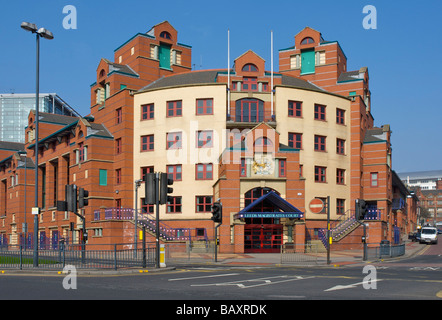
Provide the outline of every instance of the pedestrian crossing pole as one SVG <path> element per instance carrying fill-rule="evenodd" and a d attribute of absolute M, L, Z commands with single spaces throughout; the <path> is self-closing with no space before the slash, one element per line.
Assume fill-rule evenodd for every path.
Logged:
<path fill-rule="evenodd" d="M 327 264 L 330 264 L 330 255 L 332 240 L 330 228 L 330 196 L 327 196 L 327 236 Z"/>

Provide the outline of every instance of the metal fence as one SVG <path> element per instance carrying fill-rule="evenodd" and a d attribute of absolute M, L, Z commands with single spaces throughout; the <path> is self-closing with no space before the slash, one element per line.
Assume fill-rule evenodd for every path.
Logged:
<path fill-rule="evenodd" d="M 281 246 L 281 259 L 280 264 L 306 264 L 308 265 L 315 264 L 315 265 L 319 263 L 318 248 L 318 244 L 303 244 L 299 245 L 293 244 L 285 244 Z"/>
<path fill-rule="evenodd" d="M 143 268 L 150 266 L 154 266 L 156 261 L 156 249 L 155 245 L 149 245 L 144 249 L 127 249 L 129 246 L 122 244 L 109 245 L 107 250 L 91 245 L 60 246 L 58 249 L 38 250 L 38 269 L 61 269 L 68 265 L 72 265 L 80 269 L 115 269 L 136 267 Z M 0 268 L 29 269 L 35 268 L 34 261 L 33 250 L 29 250 L 22 246 L 0 246 Z"/>
<path fill-rule="evenodd" d="M 367 250 L 367 255 L 368 259 L 381 259 L 386 257 L 390 257 L 390 258 L 404 255 L 405 253 L 405 244 L 397 245 L 381 244 L 380 246 L 374 247 L 369 247 Z"/>

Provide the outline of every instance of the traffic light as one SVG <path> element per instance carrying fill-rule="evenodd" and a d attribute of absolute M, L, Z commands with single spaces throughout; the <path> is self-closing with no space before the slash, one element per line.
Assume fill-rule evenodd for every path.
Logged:
<path fill-rule="evenodd" d="M 67 205 L 67 211 L 73 212 L 77 212 L 77 186 L 75 185 L 66 185 L 65 188 L 65 193 Z"/>
<path fill-rule="evenodd" d="M 88 203 L 89 191 L 85 190 L 85 189 L 80 187 L 79 189 L 78 204 L 79 208 L 83 208 L 83 207 L 88 205 Z"/>
<path fill-rule="evenodd" d="M 222 204 L 218 202 L 214 202 L 212 206 L 212 217 L 211 219 L 216 223 L 222 223 Z"/>
<path fill-rule="evenodd" d="M 166 173 L 160 173 L 160 200 L 159 204 L 167 204 L 170 199 L 171 201 L 171 196 L 167 195 L 173 192 L 173 188 L 170 188 L 169 185 L 173 185 L 173 179 L 168 178 L 168 174 Z"/>
<path fill-rule="evenodd" d="M 145 195 L 144 204 L 146 205 L 150 204 L 151 205 L 156 203 L 156 192 L 155 183 L 156 177 L 155 179 L 156 174 L 154 173 L 147 173 L 145 176 L 144 180 L 145 184 Z"/>
<path fill-rule="evenodd" d="M 367 205 L 364 199 L 358 199 L 356 200 L 355 209 L 355 219 L 358 220 L 363 220 L 367 212 Z"/>

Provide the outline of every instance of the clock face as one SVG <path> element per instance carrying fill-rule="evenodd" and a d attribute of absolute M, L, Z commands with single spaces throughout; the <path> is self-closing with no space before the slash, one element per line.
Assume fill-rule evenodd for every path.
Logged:
<path fill-rule="evenodd" d="M 261 157 L 259 160 L 256 156 L 252 163 L 252 168 L 255 175 L 269 175 L 273 174 L 274 170 L 274 160 L 268 157 Z"/>

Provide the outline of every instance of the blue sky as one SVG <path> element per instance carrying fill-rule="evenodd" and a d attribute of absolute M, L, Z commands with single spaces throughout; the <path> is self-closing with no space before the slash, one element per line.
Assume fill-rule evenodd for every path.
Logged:
<path fill-rule="evenodd" d="M 357 70 L 365 65 L 369 69 L 372 98 L 372 112 L 377 127 L 389 123 L 392 129 L 393 169 L 397 172 L 433 170 L 442 170 L 442 109 L 440 76 L 442 72 L 442 2 L 433 0 L 409 1 L 364 0 L 310 1 L 284 0 L 262 1 L 258 0 L 192 1 L 90 0 L 23 0 L 3 1 L 0 16 L 0 93 L 35 93 L 35 36 L 19 28 L 22 21 L 28 21 L 52 31 L 56 39 L 41 41 L 40 93 L 56 93 L 83 115 L 88 114 L 90 105 L 90 86 L 95 80 L 95 72 L 101 58 L 113 59 L 114 50 L 138 32 L 146 32 L 157 23 L 167 20 L 178 30 L 178 41 L 192 46 L 195 69 L 225 68 L 227 64 L 227 30 L 230 29 L 231 61 L 250 48 L 266 60 L 267 67 L 270 71 L 270 33 L 273 29 L 275 72 L 278 68 L 278 50 L 294 45 L 294 36 L 307 25 L 320 31 L 325 40 L 338 40 L 348 59 L 348 70 Z M 63 29 L 63 7 L 73 4 L 77 11 L 77 29 Z M 377 30 L 363 29 L 362 22 L 366 15 L 362 11 L 367 4 L 377 8 Z"/>

